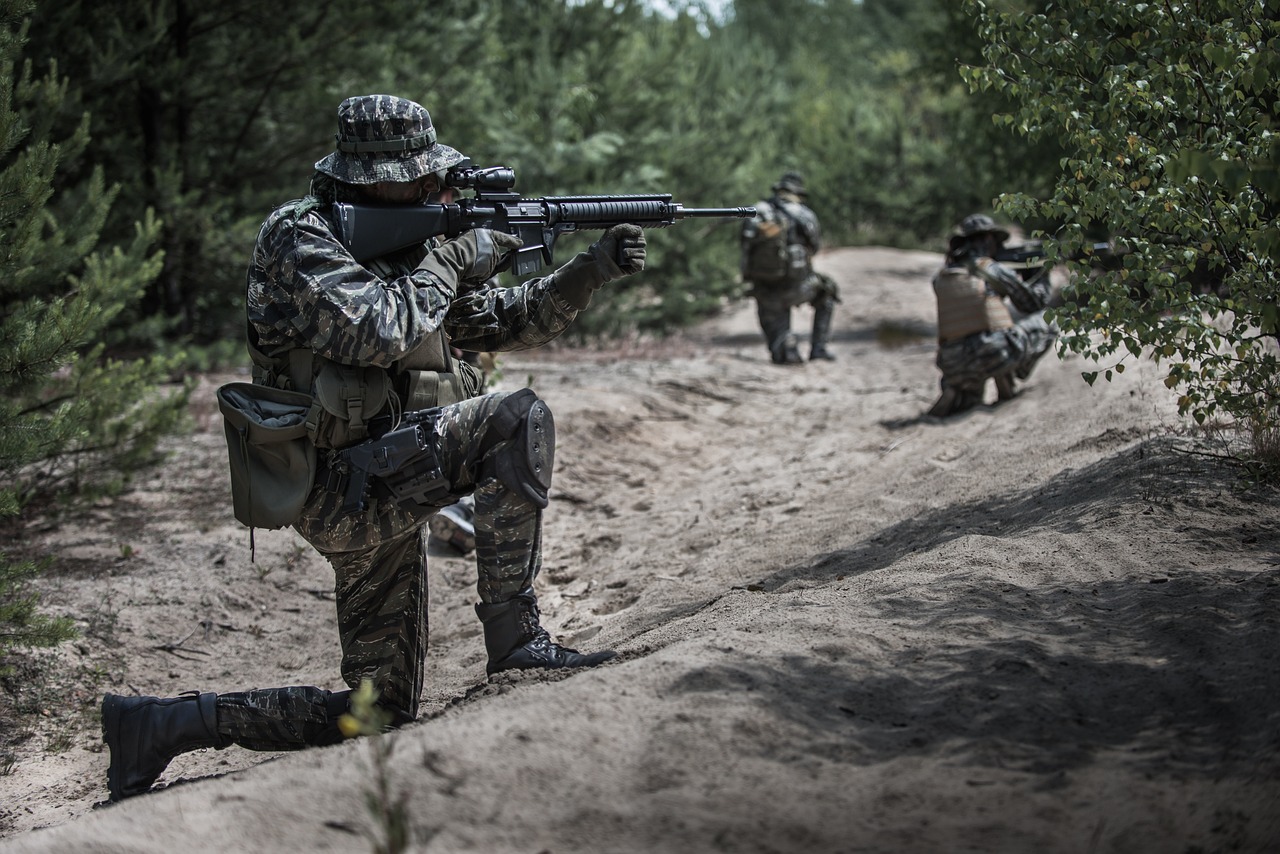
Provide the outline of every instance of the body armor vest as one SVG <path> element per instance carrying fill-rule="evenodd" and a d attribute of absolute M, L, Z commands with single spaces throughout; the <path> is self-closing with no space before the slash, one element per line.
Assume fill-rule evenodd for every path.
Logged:
<path fill-rule="evenodd" d="M 939 340 L 943 342 L 960 339 L 974 333 L 994 331 L 1013 327 L 1012 317 L 1002 298 L 989 290 L 982 278 L 971 274 L 963 267 L 947 267 L 936 275 L 933 284 L 937 299 Z"/>

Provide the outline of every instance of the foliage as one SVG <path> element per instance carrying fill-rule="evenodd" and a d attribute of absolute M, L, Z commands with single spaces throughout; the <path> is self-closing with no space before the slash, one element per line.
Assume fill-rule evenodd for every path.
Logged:
<path fill-rule="evenodd" d="M 127 225 L 154 209 L 164 223 L 159 238 L 164 264 L 146 291 L 145 299 L 115 327 L 115 342 L 142 346 L 158 332 L 203 344 L 241 333 L 245 263 L 258 226 L 271 206 L 302 194 L 313 164 L 332 143 L 333 119 L 340 92 L 386 54 L 366 49 L 380 31 L 391 35 L 408 4 L 383 0 L 356 4 L 324 0 L 193 2 L 189 0 L 40 0 L 33 19 L 31 52 L 50 68 L 56 67 L 80 85 L 59 116 L 63 122 L 75 122 L 87 110 L 93 117 L 94 146 L 84 168 L 102 164 L 123 182 L 115 220 L 104 236 L 113 242 L 128 239 Z M 68 179 L 81 180 L 80 172 L 68 172 Z"/>
<path fill-rule="evenodd" d="M 131 243 L 94 252 L 116 190 L 106 187 L 101 169 L 90 169 L 81 185 L 57 187 L 59 172 L 80 155 L 89 141 L 87 121 L 80 121 L 64 139 L 54 137 L 54 119 L 68 92 L 68 83 L 52 74 L 36 78 L 29 64 L 18 66 L 26 31 L 20 21 L 31 5 L 20 0 L 0 0 L 0 246 L 0 383 L 0 516 L 14 516 L 31 498 L 69 492 L 87 495 L 119 486 L 126 472 L 152 456 L 158 438 L 173 429 L 185 407 L 186 393 L 156 394 L 156 384 L 167 377 L 168 362 L 158 358 L 124 361 L 104 358 L 101 332 L 137 296 L 159 268 L 159 258 L 149 251 L 158 227 L 153 216 L 136 225 Z M 38 573 L 38 564 L 9 562 L 0 556 L 0 651 L 15 644 L 48 643 L 65 636 L 67 624 L 40 619 L 20 584 Z"/>
<path fill-rule="evenodd" d="M 1146 354 L 1167 367 L 1166 386 L 1180 390 L 1179 409 L 1201 423 L 1223 412 L 1251 430 L 1273 431 L 1280 420 L 1277 265 L 1280 261 L 1280 143 L 1276 134 L 1277 78 L 1280 74 L 1280 22 L 1264 0 L 1199 0 L 1189 3 L 1114 4 L 1095 0 L 1048 6 L 1038 14 L 1010 14 L 967 0 L 980 22 L 986 64 L 964 72 L 974 89 L 992 88 L 1017 100 L 1018 108 L 996 120 L 1029 136 L 1055 135 L 1068 149 L 1052 194 L 1042 201 L 1021 193 L 1002 197 L 1002 207 L 1016 218 L 1033 217 L 1064 224 L 1054 236 L 1056 252 L 1069 257 L 1086 243 L 1089 229 L 1103 227 L 1121 242 L 1124 253 L 1115 268 L 1091 272 L 1087 259 L 1074 263 L 1080 279 L 1067 306 L 1055 314 L 1064 331 L 1061 346 L 1102 364 L 1084 375 L 1089 382 L 1124 370 L 1126 360 Z"/>
<path fill-rule="evenodd" d="M 5 675 L 4 655 L 8 650 L 18 647 L 52 646 L 76 636 L 73 620 L 65 617 L 50 618 L 37 611 L 39 597 L 29 591 L 28 582 L 39 574 L 43 567 L 32 561 L 13 562 L 0 553 L 0 675 Z"/>
<path fill-rule="evenodd" d="M 961 216 L 1047 172 L 1019 158 L 1014 135 L 993 128 L 960 87 L 951 48 L 975 53 L 976 34 L 958 25 L 950 0 L 740 0 L 715 16 L 697 2 L 663 4 L 679 11 L 662 15 L 640 0 L 450 0 L 429 4 L 395 0 L 343 5 L 331 0 L 201 3 L 184 0 L 40 0 L 32 39 L 38 61 L 81 81 L 58 118 L 69 126 L 89 109 L 96 143 L 81 168 L 101 167 L 125 180 L 106 238 L 122 241 L 125 226 L 154 208 L 163 220 L 164 268 L 136 309 L 122 313 L 107 335 L 108 345 L 152 347 L 158 336 L 190 342 L 215 355 L 214 342 L 242 337 L 243 266 L 257 226 L 273 205 L 304 193 L 312 164 L 328 151 L 336 105 L 346 95 L 381 91 L 412 97 L 429 107 L 442 139 L 484 165 L 513 165 L 525 194 L 666 192 L 689 206 L 747 205 L 762 197 L 783 170 L 804 170 L 830 245 L 875 241 L 911 247 L 932 240 Z M 704 316 L 738 295 L 736 222 L 689 221 L 651 235 L 650 269 L 603 291 L 572 330 L 585 335 L 668 330 Z M 974 147 L 1008 156 L 998 161 L 957 157 Z M 586 236 L 564 240 L 563 256 L 586 246 Z"/>
<path fill-rule="evenodd" d="M 395 746 L 389 732 L 392 714 L 377 705 L 378 691 L 370 680 L 364 679 L 356 690 L 350 694 L 350 710 L 339 718 L 339 728 L 347 738 L 362 736 L 369 737 L 369 756 L 372 785 L 364 791 L 365 807 L 375 826 L 367 832 L 373 854 L 399 854 L 409 849 L 413 836 L 409 813 L 407 791 L 395 791 L 391 777 L 391 763 Z"/>
<path fill-rule="evenodd" d="M 667 192 L 687 206 L 749 205 L 759 191 L 761 150 L 751 142 L 768 135 L 772 118 L 760 108 L 760 94 L 749 56 L 711 43 L 692 12 L 670 19 L 656 16 L 637 2 L 567 4 L 560 0 L 466 1 L 453 3 L 457 14 L 431 10 L 437 31 L 443 24 L 454 37 L 445 39 L 416 79 L 399 70 L 402 92 L 422 92 L 443 139 L 481 164 L 512 165 L 518 175 L 517 190 L 528 195 Z M 635 329 L 665 330 L 706 314 L 737 292 L 737 224 L 690 220 L 665 231 L 650 231 L 650 262 L 646 274 L 603 290 L 570 330 L 573 335 L 615 334 Z M 562 262 L 599 234 L 586 233 L 561 240 L 556 259 Z M 413 32 L 428 33 L 425 23 Z"/>

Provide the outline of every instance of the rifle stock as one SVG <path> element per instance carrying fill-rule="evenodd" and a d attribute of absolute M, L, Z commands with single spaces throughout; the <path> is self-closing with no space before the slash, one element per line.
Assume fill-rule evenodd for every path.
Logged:
<path fill-rule="evenodd" d="M 516 276 L 526 276 L 551 263 L 555 241 L 560 235 L 582 229 L 607 229 L 626 222 L 646 227 L 664 227 L 689 217 L 746 218 L 756 215 L 754 207 L 686 208 L 668 195 L 569 196 L 525 198 L 509 191 L 514 182 L 514 172 L 501 166 L 479 171 L 468 167 L 450 173 L 449 186 L 477 187 L 477 197 L 450 203 L 385 206 L 338 203 L 333 206 L 339 239 L 356 261 L 361 263 L 422 243 L 433 237 L 453 238 L 472 228 L 499 230 L 518 236 L 524 244 L 513 253 L 511 269 Z"/>

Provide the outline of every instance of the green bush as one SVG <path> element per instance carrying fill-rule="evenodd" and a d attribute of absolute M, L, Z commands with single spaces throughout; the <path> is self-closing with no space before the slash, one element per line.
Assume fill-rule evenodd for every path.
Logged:
<path fill-rule="evenodd" d="M 1054 189 L 1047 199 L 1009 193 L 999 203 L 1011 217 L 1060 223 L 1053 249 L 1065 258 L 1077 254 L 1097 228 L 1112 234 L 1123 248 L 1120 263 L 1094 271 L 1086 258 L 1073 263 L 1078 278 L 1067 305 L 1053 314 L 1063 331 L 1061 347 L 1099 363 L 1083 377 L 1090 383 L 1123 371 L 1128 360 L 1146 356 L 1166 367 L 1165 384 L 1179 391 L 1179 410 L 1200 424 L 1226 416 L 1254 439 L 1254 448 L 1269 448 L 1280 420 L 1278 270 L 1280 259 L 1280 145 L 1276 133 L 1280 43 L 1280 22 L 1264 0 L 1207 0 L 1191 5 L 1119 4 L 1093 0 L 1047 5 L 1041 14 L 999 12 L 976 0 L 967 0 L 985 39 L 985 65 L 967 68 L 965 75 L 973 89 L 994 89 L 1012 98 L 1018 107 L 996 120 L 1030 137 L 1054 136 L 1066 149 Z"/>

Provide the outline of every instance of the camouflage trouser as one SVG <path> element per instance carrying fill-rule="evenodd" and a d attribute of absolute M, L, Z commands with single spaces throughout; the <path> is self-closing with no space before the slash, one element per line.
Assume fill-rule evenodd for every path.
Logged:
<path fill-rule="evenodd" d="M 779 361 L 791 330 L 791 312 L 793 307 L 805 304 L 813 305 L 814 313 L 811 336 L 811 347 L 822 349 L 828 341 L 835 304 L 839 302 L 837 283 L 825 274 L 812 273 L 802 284 L 790 287 L 754 284 L 751 293 L 757 303 L 757 315 L 768 348 L 775 361 Z"/>
<path fill-rule="evenodd" d="M 479 598 L 486 603 L 504 602 L 532 583 L 541 566 L 541 508 L 490 474 L 486 462 L 509 442 L 485 447 L 489 420 L 509 393 L 496 393 L 444 407 L 434 426 L 439 463 L 452 491 L 434 507 L 411 512 L 390 501 L 371 501 L 367 509 L 354 514 L 341 512 L 342 495 L 317 487 L 295 527 L 333 566 L 343 679 L 352 689 L 368 678 L 379 691 L 380 703 L 401 723 L 417 717 L 427 645 L 427 520 L 438 509 L 469 493 L 474 495 Z M 333 694 L 314 687 L 291 687 L 218 695 L 218 733 L 250 749 L 286 750 L 335 740 L 334 711 L 344 706 L 346 691 Z"/>
<path fill-rule="evenodd" d="M 975 333 L 956 341 L 940 344 L 936 363 L 942 374 L 941 383 L 943 388 L 953 387 L 965 391 L 981 393 L 986 379 L 1012 372 L 1020 378 L 1027 377 L 1037 360 L 1049 350 L 1058 333 L 1045 319 L 1043 313 L 1039 312 L 1020 318 L 1011 328 L 989 332 Z"/>

